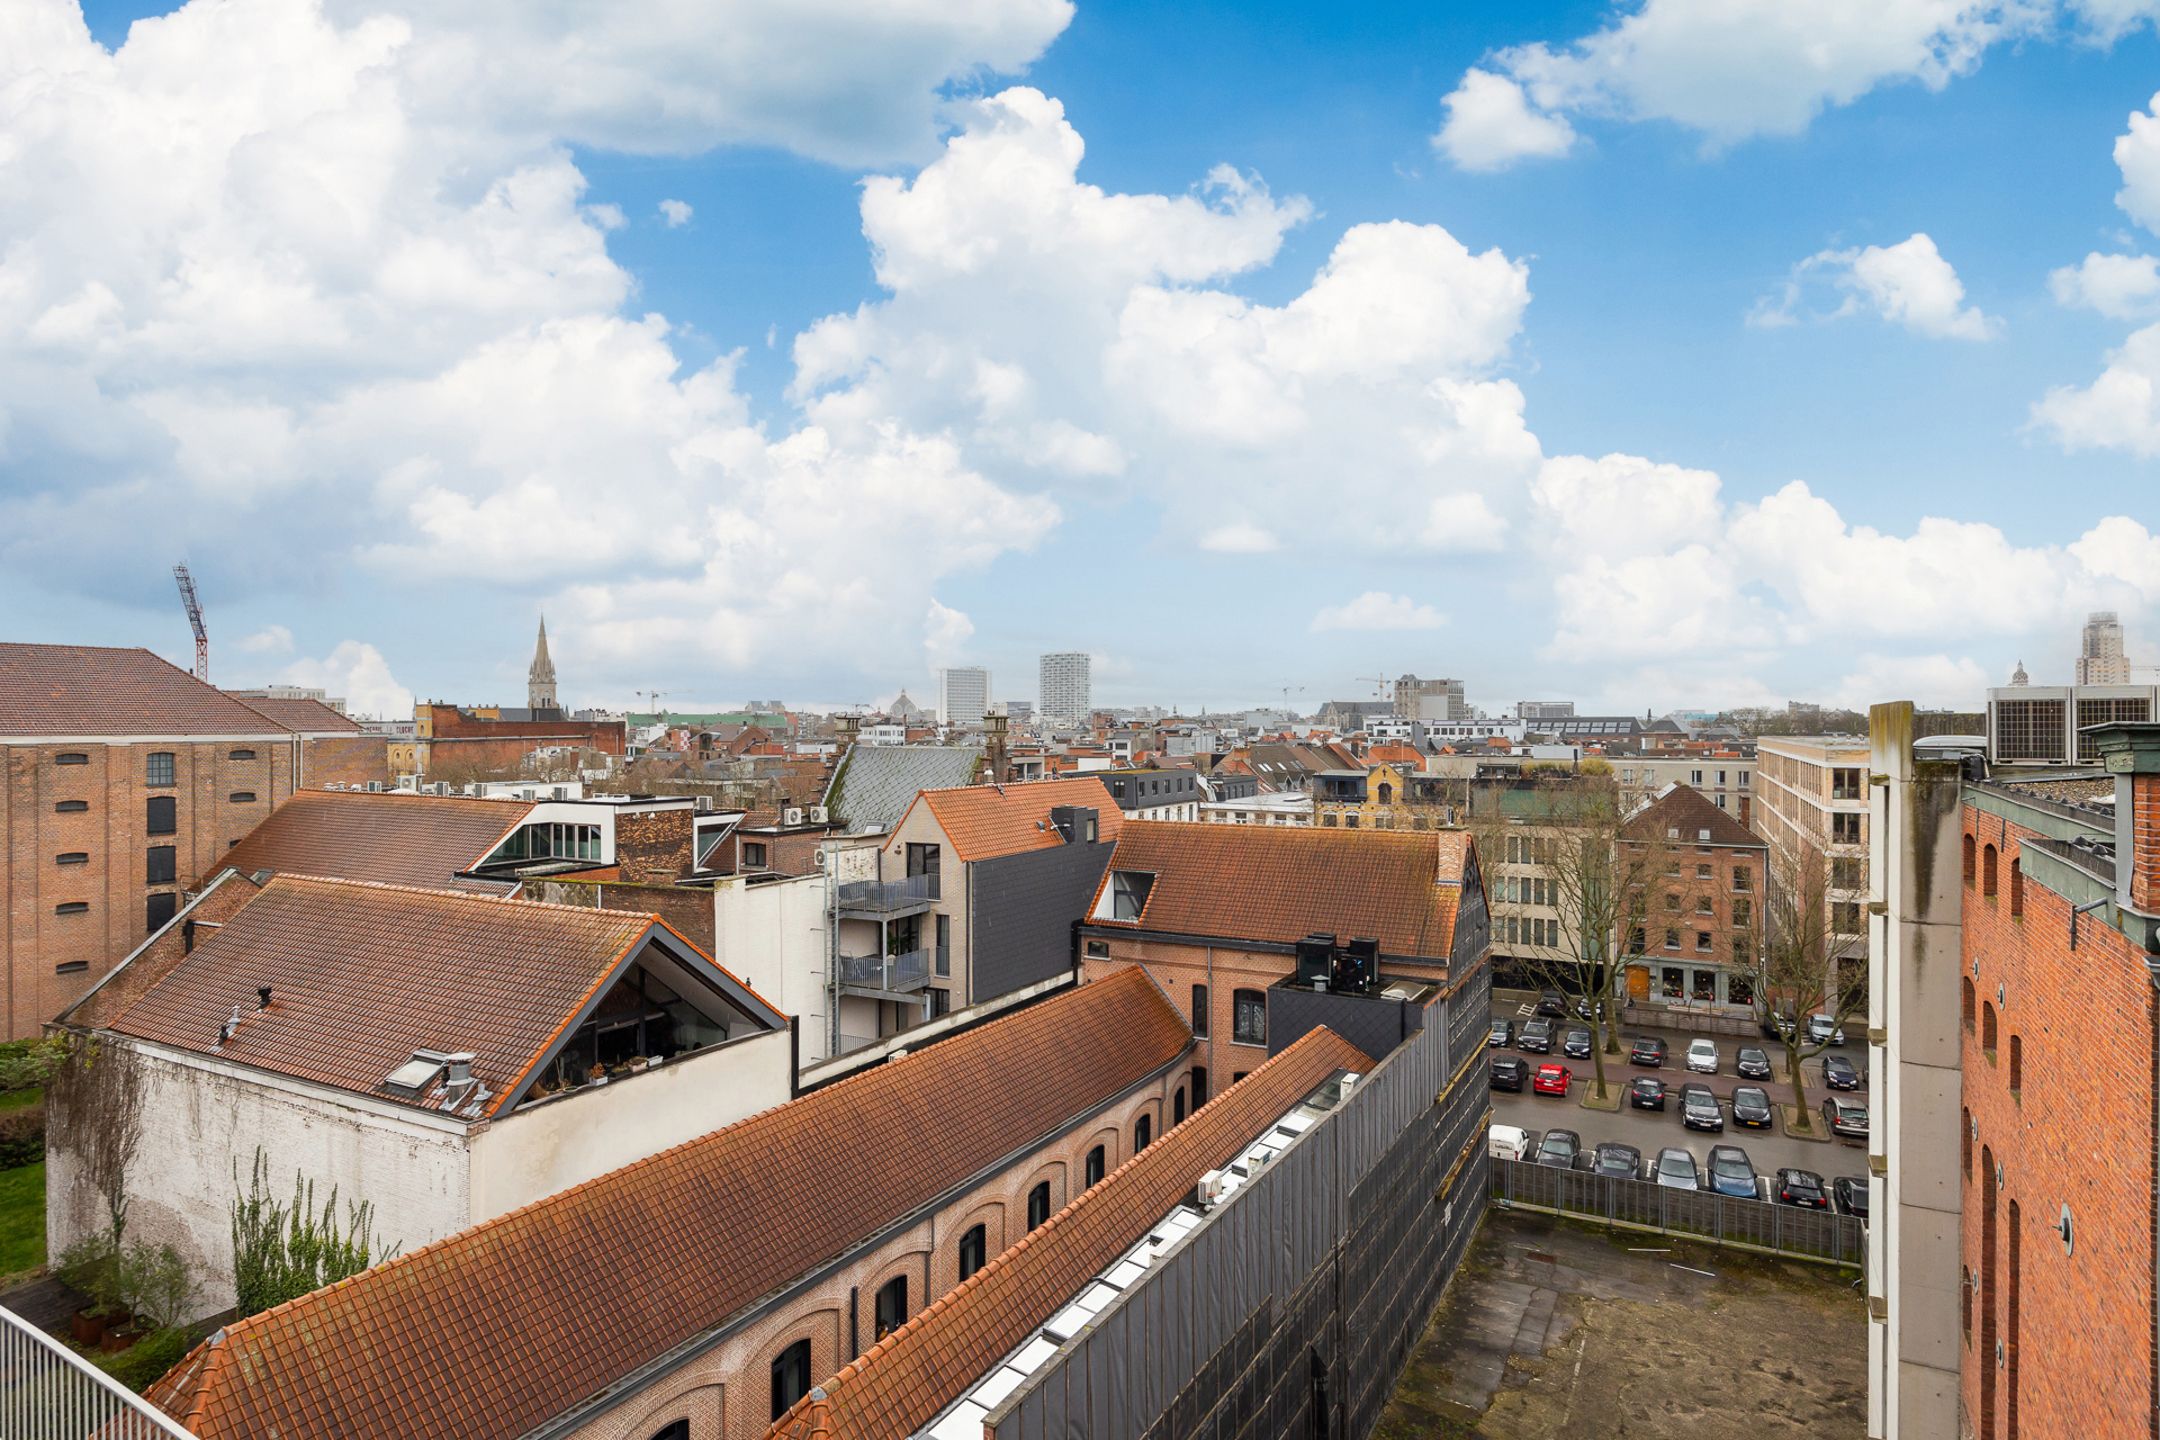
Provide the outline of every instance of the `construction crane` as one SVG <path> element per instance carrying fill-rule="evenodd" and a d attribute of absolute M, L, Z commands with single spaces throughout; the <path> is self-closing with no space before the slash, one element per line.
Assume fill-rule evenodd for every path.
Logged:
<path fill-rule="evenodd" d="M 194 675 L 198 680 L 209 683 L 209 660 L 208 639 L 202 609 L 187 564 L 175 564 L 173 573 L 194 635 L 195 649 Z"/>
<path fill-rule="evenodd" d="M 1374 697 L 1382 699 L 1389 698 L 1391 682 L 1386 676 L 1366 677 L 1352 677 L 1361 683 L 1369 681 L 1375 685 Z"/>

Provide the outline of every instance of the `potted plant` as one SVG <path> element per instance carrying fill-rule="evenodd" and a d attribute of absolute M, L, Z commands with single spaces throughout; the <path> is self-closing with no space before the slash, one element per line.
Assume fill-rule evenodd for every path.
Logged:
<path fill-rule="evenodd" d="M 102 1342 L 108 1326 L 116 1316 L 114 1273 L 117 1262 L 117 1247 L 110 1233 L 102 1230 L 78 1241 L 64 1252 L 55 1268 L 55 1275 L 68 1288 L 87 1298 L 90 1304 L 74 1312 L 70 1322 L 70 1336 L 80 1345 L 95 1346 Z"/>
<path fill-rule="evenodd" d="M 609 1075 L 605 1066 L 595 1062 L 588 1071 L 589 1082 L 594 1085 L 605 1085 L 609 1079 Z"/>
<path fill-rule="evenodd" d="M 640 1073 L 646 1069 L 649 1063 L 646 1057 L 639 1055 L 630 1058 L 626 1063 L 625 1067 L 628 1072 L 632 1074 Z"/>

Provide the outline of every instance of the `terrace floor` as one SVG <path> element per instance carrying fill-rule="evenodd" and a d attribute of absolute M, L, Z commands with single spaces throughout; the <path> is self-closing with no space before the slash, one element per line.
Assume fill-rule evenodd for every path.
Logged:
<path fill-rule="evenodd" d="M 1492 1210 L 1414 1353 L 1375 1432 L 1375 1440 L 1478 1436 L 1496 1440 L 1538 1440 L 1594 1434 L 1631 1440 L 1759 1440 L 1861 1436 L 1866 1430 L 1866 1315 L 1864 1298 L 1847 1274 L 1663 1237 L 1606 1232 L 1574 1221 Z"/>

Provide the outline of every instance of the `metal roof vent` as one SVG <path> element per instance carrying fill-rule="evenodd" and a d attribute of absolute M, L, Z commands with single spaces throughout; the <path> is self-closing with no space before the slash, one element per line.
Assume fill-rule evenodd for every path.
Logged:
<path fill-rule="evenodd" d="M 445 1054 L 428 1050 L 415 1050 L 410 1059 L 393 1070 L 384 1080 L 385 1087 L 406 1097 L 416 1097 L 431 1088 L 438 1076 L 443 1072 L 451 1057 Z"/>

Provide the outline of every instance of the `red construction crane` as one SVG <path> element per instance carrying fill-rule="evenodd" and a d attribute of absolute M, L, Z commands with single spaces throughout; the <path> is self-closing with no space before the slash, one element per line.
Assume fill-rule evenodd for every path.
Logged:
<path fill-rule="evenodd" d="M 186 563 L 174 566 L 174 575 L 195 637 L 195 660 L 193 672 L 196 678 L 206 683 L 209 681 L 209 658 L 207 633 L 202 611 L 193 582 Z"/>

